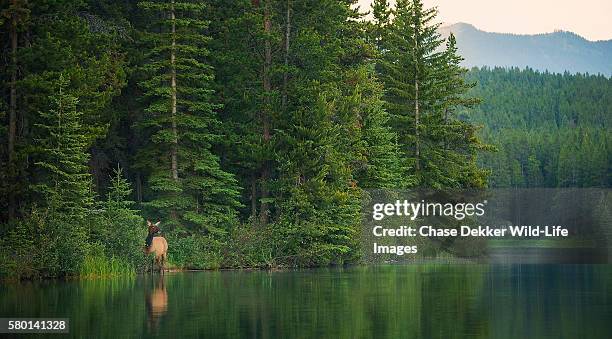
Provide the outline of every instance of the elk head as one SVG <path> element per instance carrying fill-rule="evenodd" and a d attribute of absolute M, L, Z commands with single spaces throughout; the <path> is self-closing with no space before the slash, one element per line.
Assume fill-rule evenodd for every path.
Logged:
<path fill-rule="evenodd" d="M 149 220 L 147 220 L 147 224 L 148 230 L 149 235 L 152 235 L 160 231 L 159 224 L 160 226 L 161 221 L 155 222 L 157 223 L 153 223 Z"/>

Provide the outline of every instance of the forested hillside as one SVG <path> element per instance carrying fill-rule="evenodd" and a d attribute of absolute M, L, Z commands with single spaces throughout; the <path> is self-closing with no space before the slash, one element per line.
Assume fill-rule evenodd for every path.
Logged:
<path fill-rule="evenodd" d="M 529 69 L 484 69 L 472 69 L 467 77 L 478 84 L 471 93 L 483 99 L 482 104 L 466 113 L 461 118 L 485 126 L 483 131 L 484 139 L 497 147 L 498 151 L 481 155 L 482 166 L 492 169 L 491 185 L 495 187 L 612 187 L 612 79 L 602 76 L 596 76 L 542 73 Z"/>
<path fill-rule="evenodd" d="M 146 267 L 143 249 L 146 233 L 144 218 L 161 222 L 162 233 L 168 239 L 170 265 L 179 268 L 306 266 L 337 264 L 359 261 L 360 208 L 365 188 L 452 187 L 461 188 L 484 187 L 489 173 L 476 165 L 477 153 L 488 147 L 478 140 L 476 127 L 457 118 L 458 109 L 479 103 L 466 94 L 473 84 L 466 82 L 454 38 L 441 39 L 434 20 L 437 11 L 425 8 L 420 1 L 400 1 L 393 10 L 385 1 L 375 1 L 376 22 L 363 21 L 350 0 L 245 0 L 65 1 L 10 1 L 2 2 L 0 21 L 2 99 L 0 103 L 1 131 L 0 170 L 0 273 L 20 277 L 102 274 L 139 271 Z"/>

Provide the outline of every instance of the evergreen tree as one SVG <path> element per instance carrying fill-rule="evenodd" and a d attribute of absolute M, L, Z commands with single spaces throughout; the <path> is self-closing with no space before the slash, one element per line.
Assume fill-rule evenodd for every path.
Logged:
<path fill-rule="evenodd" d="M 443 56 L 445 56 L 439 72 L 440 81 L 436 86 L 440 93 L 440 110 L 429 113 L 433 120 L 426 128 L 430 140 L 429 144 L 433 146 L 430 150 L 428 160 L 429 172 L 426 176 L 431 186 L 449 187 L 478 188 L 486 186 L 489 173 L 477 165 L 477 155 L 494 150 L 491 146 L 483 143 L 480 139 L 479 128 L 474 124 L 462 119 L 457 115 L 461 110 L 465 116 L 482 101 L 470 95 L 470 91 L 477 83 L 466 80 L 468 70 L 461 66 L 463 59 L 458 53 L 455 36 L 451 33 L 447 40 Z M 432 177 L 433 173 L 439 173 Z"/>
<path fill-rule="evenodd" d="M 291 258 L 293 263 L 307 265 L 349 258 L 358 221 L 360 187 L 393 187 L 401 183 L 399 157 L 395 134 L 388 126 L 389 115 L 382 107 L 382 88 L 374 76 L 371 61 L 374 51 L 369 43 L 365 28 L 368 23 L 356 21 L 360 17 L 348 2 L 314 0 L 305 2 L 285 1 L 268 1 L 236 3 L 215 2 L 211 11 L 213 39 L 212 44 L 219 97 L 224 105 L 221 116 L 232 132 L 225 145 L 224 160 L 235 169 L 244 185 L 250 188 L 244 192 L 243 201 L 251 201 L 250 214 L 262 224 L 262 213 L 269 210 L 267 217 L 282 243 L 282 257 Z M 270 140 L 265 140 L 264 115 L 270 125 Z M 262 175 L 264 167 L 270 171 Z"/>
<path fill-rule="evenodd" d="M 132 191 L 131 186 L 127 180 L 123 177 L 122 169 L 118 167 L 110 181 L 111 183 L 105 200 L 101 202 L 100 225 L 92 229 L 92 233 L 91 237 L 92 241 L 97 242 L 104 248 L 106 258 L 115 258 L 123 260 L 127 262 L 136 268 L 143 268 L 146 260 L 142 250 L 146 234 L 146 230 L 143 219 L 139 215 L 139 211 L 134 209 L 135 202 L 131 200 Z"/>
<path fill-rule="evenodd" d="M 210 3 L 211 10 L 206 13 L 211 20 L 210 29 L 213 39 L 210 44 L 212 61 L 215 68 L 215 80 L 218 102 L 224 104 L 219 114 L 228 133 L 222 144 L 222 161 L 237 177 L 244 188 L 242 200 L 248 208 L 243 212 L 259 223 L 268 217 L 269 210 L 274 210 L 273 200 L 269 195 L 276 166 L 273 145 L 274 120 L 279 118 L 280 100 L 278 88 L 281 80 L 277 76 L 282 72 L 287 73 L 292 66 L 285 67 L 279 51 L 288 49 L 282 38 L 291 37 L 291 24 L 288 36 L 279 30 L 283 22 L 276 22 L 287 15 L 281 15 L 281 2 L 262 1 L 256 2 L 230 2 L 217 0 Z M 264 114 L 268 125 L 269 141 L 264 135 Z M 267 20 L 269 25 L 263 23 Z"/>
<path fill-rule="evenodd" d="M 137 166 L 147 171 L 150 191 L 146 205 L 151 215 L 163 218 L 170 225 L 182 230 L 217 233 L 221 232 L 234 222 L 236 213 L 238 192 L 235 178 L 220 167 L 220 160 L 212 149 L 220 141 L 222 130 L 215 111 L 217 106 L 213 104 L 212 70 L 208 60 L 209 52 L 205 46 L 209 39 L 204 33 L 209 22 L 200 19 L 207 8 L 200 2 L 189 2 L 139 2 L 140 7 L 149 12 L 150 24 L 142 36 L 150 49 L 142 70 L 147 78 L 140 83 L 147 101 L 145 113 L 138 123 L 142 133 L 149 141 L 139 153 Z"/>
<path fill-rule="evenodd" d="M 89 155 L 87 151 L 91 141 L 90 137 L 83 133 L 82 120 L 82 114 L 77 109 L 77 99 L 66 92 L 68 82 L 61 75 L 56 87 L 58 93 L 50 98 L 52 108 L 47 112 L 40 112 L 42 123 L 36 126 L 41 130 L 41 137 L 38 141 L 39 149 L 39 160 L 35 164 L 41 171 L 34 189 L 43 198 L 42 202 L 53 211 L 71 217 L 82 219 L 86 217 L 93 202 L 93 193 L 91 189 L 91 176 L 88 170 Z"/>
<path fill-rule="evenodd" d="M 77 110 L 77 98 L 65 93 L 68 83 L 61 75 L 56 87 L 57 94 L 50 97 L 51 102 L 49 111 L 40 113 L 42 123 L 38 125 L 41 137 L 38 141 L 38 160 L 35 164 L 39 171 L 33 188 L 41 198 L 41 202 L 46 209 L 47 219 L 40 223 L 32 222 L 33 227 L 45 225 L 49 229 L 41 230 L 49 243 L 44 246 L 49 249 L 47 266 L 60 272 L 74 272 L 78 269 L 88 250 L 88 225 L 93 199 L 93 193 L 91 189 L 91 176 L 88 171 L 89 156 L 87 150 L 91 142 L 90 138 L 83 133 L 82 120 L 82 113 Z M 30 237 L 38 239 L 39 235 L 31 232 Z"/>
<path fill-rule="evenodd" d="M 290 26 L 287 19 L 287 2 L 272 3 L 271 12 L 272 27 L 282 27 L 290 29 L 278 45 L 283 53 L 272 56 L 272 89 L 278 89 L 278 102 L 275 98 L 276 92 L 270 93 L 274 131 L 272 143 L 274 158 L 270 184 L 270 215 L 280 246 L 279 254 L 291 264 L 311 265 L 350 260 L 355 256 L 355 238 L 359 224 L 360 194 L 359 179 L 373 183 L 393 180 L 374 171 L 393 171 L 382 168 L 384 160 L 379 151 L 377 142 L 382 139 L 391 140 L 395 138 L 385 127 L 382 121 L 379 126 L 369 120 L 367 127 L 388 133 L 375 140 L 370 133 L 366 142 L 365 124 L 369 115 L 378 115 L 384 122 L 386 112 L 379 110 L 380 99 L 376 92 L 376 83 L 367 66 L 373 50 L 366 42 L 364 25 L 356 20 L 359 16 L 350 3 L 325 0 L 316 0 L 304 2 L 290 2 Z M 365 98 L 361 91 L 374 94 L 372 98 Z M 371 172 L 362 173 L 363 166 L 370 166 Z M 372 165 L 380 161 L 378 168 Z"/>
<path fill-rule="evenodd" d="M 382 42 L 386 39 L 385 33 L 387 32 L 389 23 L 391 22 L 391 16 L 392 12 L 388 0 L 374 0 L 371 5 L 373 21 L 370 30 L 370 38 L 372 43 L 376 46 L 378 50 L 383 50 Z"/>
<path fill-rule="evenodd" d="M 390 118 L 384 107 L 383 94 L 383 87 L 375 81 L 373 72 L 367 68 L 363 67 L 350 74 L 354 74 L 352 81 L 356 85 L 351 87 L 352 95 L 347 95 L 346 100 L 349 106 L 345 110 L 358 112 L 358 121 L 352 125 L 357 125 L 359 135 L 357 141 L 349 146 L 357 153 L 353 171 L 356 182 L 361 188 L 380 189 L 384 188 L 397 189 L 407 186 L 402 175 L 405 171 L 402 167 L 401 156 L 396 134 L 388 125 Z"/>
<path fill-rule="evenodd" d="M 2 8 L 2 15 L 14 17 L 18 24 L 16 30 L 0 29 L 1 41 L 12 41 L 10 46 L 1 50 L 5 59 L 12 63 L 2 65 L 4 71 L 0 72 L 0 79 L 12 94 L 7 97 L 6 104 L 8 115 L 15 117 L 7 120 L 8 131 L 15 127 L 15 134 L 11 136 L 11 166 L 2 167 L 13 174 L 7 174 L 10 194 L 2 195 L 0 204 L 12 205 L 10 213 L 19 217 L 19 212 L 29 210 L 34 194 L 26 183 L 31 182 L 37 174 L 33 172 L 31 150 L 36 146 L 35 141 L 41 137 L 36 126 L 42 122 L 39 112 L 49 110 L 49 97 L 55 95 L 56 82 L 60 75 L 70 80 L 63 92 L 79 98 L 78 109 L 83 115 L 83 132 L 93 140 L 106 134 L 109 112 L 108 107 L 112 98 L 123 84 L 124 75 L 122 54 L 117 52 L 115 40 L 116 35 L 111 30 L 99 29 L 94 16 L 87 13 L 85 1 L 10 1 L 8 9 Z M 13 19 L 3 21 L 6 26 Z M 12 69 L 19 70 L 15 74 Z M 12 44 L 16 44 L 16 51 Z"/>
<path fill-rule="evenodd" d="M 525 170 L 526 172 L 526 181 L 527 187 L 541 187 L 543 180 L 541 170 L 541 165 L 539 161 L 533 153 L 528 157 Z"/>
<path fill-rule="evenodd" d="M 442 47 L 444 42 L 437 31 L 439 25 L 432 23 L 438 12 L 434 9 L 425 9 L 421 0 L 413 1 L 398 1 L 393 13 L 393 20 L 384 35 L 382 43 L 380 66 L 381 77 L 385 85 L 387 106 L 392 118 L 392 125 L 399 136 L 399 141 L 408 170 L 404 175 L 407 179 L 419 186 L 435 188 L 454 187 L 483 187 L 486 183 L 486 172 L 477 167 L 476 153 L 485 148 L 478 140 L 475 127 L 458 119 L 454 111 L 461 107 L 469 108 L 476 104 L 477 100 L 466 96 L 468 91 L 473 85 L 464 80 L 466 70 L 460 66 L 461 59 L 457 54 L 456 44 L 453 36 L 448 40 L 445 51 Z"/>
<path fill-rule="evenodd" d="M 6 189 L 7 203 L 7 217 L 9 221 L 15 218 L 17 210 L 17 193 L 20 189 L 16 182 L 18 167 L 16 146 L 18 139 L 17 133 L 18 109 L 17 101 L 18 99 L 17 87 L 19 60 L 18 53 L 20 36 L 27 25 L 29 18 L 29 10 L 27 2 L 18 0 L 6 1 L 7 7 L 3 7 L 0 11 L 0 24 L 4 24 L 5 19 L 8 33 L 8 40 L 10 40 L 10 62 L 6 68 L 11 77 L 7 79 L 9 90 L 9 100 L 7 138 L 7 147 L 6 174 L 8 185 Z"/>

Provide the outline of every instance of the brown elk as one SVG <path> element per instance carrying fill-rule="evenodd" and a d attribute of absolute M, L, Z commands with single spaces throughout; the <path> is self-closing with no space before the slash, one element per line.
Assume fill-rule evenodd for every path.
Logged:
<path fill-rule="evenodd" d="M 161 272 L 163 272 L 165 263 L 167 260 L 167 256 L 168 244 L 165 238 L 161 236 L 155 236 L 160 230 L 159 226 L 160 222 L 155 223 L 155 224 L 148 220 L 147 219 L 148 235 L 146 240 L 145 253 L 148 254 L 154 253 L 154 257 L 155 263 Z"/>

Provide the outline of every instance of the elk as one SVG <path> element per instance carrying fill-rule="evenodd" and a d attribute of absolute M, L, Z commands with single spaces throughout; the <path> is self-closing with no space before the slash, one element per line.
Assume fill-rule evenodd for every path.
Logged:
<path fill-rule="evenodd" d="M 167 257 L 168 244 L 165 238 L 161 236 L 155 236 L 160 230 L 159 226 L 160 222 L 159 220 L 157 223 L 153 223 L 147 219 L 148 235 L 146 239 L 145 250 L 146 254 L 154 253 L 154 260 L 161 273 L 164 271 L 164 267 Z"/>

